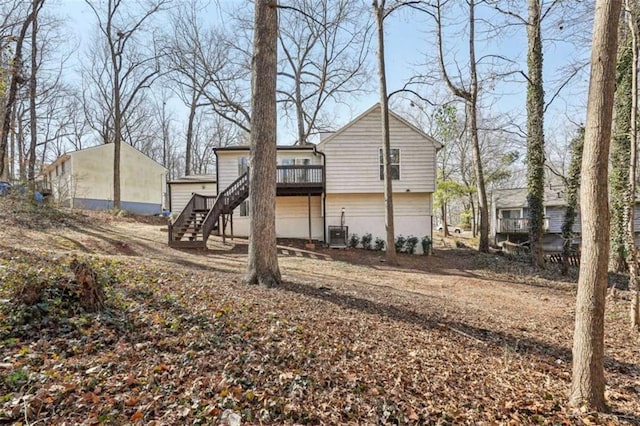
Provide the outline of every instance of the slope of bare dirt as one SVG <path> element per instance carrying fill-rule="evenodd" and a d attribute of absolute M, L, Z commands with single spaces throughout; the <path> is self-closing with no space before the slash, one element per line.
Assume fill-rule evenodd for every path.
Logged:
<path fill-rule="evenodd" d="M 536 274 L 525 265 L 463 249 L 440 249 L 430 257 L 402 255 L 399 268 L 386 265 L 379 253 L 356 250 L 305 250 L 303 245 L 285 241 L 279 251 L 284 285 L 270 289 L 244 285 L 241 280 L 246 258 L 246 241 L 212 238 L 207 251 L 184 251 L 168 249 L 163 222 L 114 217 L 103 213 L 68 214 L 16 209 L 0 200 L 0 225 L 3 237 L 0 243 L 0 349 L 0 421 L 18 424 L 167 424 L 572 424 L 640 424 L 640 339 L 627 329 L 625 296 L 607 304 L 607 395 L 612 410 L 608 415 L 571 411 L 565 407 L 570 378 L 575 283 L 556 280 L 551 272 Z M 75 295 L 65 291 L 74 279 L 68 264 L 77 258 L 91 265 L 107 291 L 107 309 L 96 314 L 72 306 Z M 29 310 L 17 302 L 16 290 L 51 285 Z"/>

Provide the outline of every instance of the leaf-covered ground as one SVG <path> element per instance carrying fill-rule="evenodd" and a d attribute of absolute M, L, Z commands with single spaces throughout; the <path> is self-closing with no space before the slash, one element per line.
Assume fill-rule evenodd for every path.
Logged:
<path fill-rule="evenodd" d="M 282 247 L 280 263 L 285 283 L 270 289 L 242 284 L 246 247 L 243 241 L 223 243 L 215 237 L 207 251 L 168 250 L 163 225 L 100 214 L 41 214 L 0 205 L 0 283 L 0 422 L 12 424 L 380 424 L 640 424 L 640 338 L 627 328 L 625 292 L 608 302 L 606 322 L 607 397 L 612 410 L 608 415 L 567 410 L 566 397 L 570 382 L 575 283 L 553 279 L 553 270 L 536 275 L 525 265 L 467 250 L 439 249 L 432 257 L 402 256 L 400 268 L 387 267 L 378 253 L 357 250 L 337 251 Z M 92 266 L 107 295 L 107 307 L 98 314 L 79 308 L 70 264 L 76 258 Z M 39 289 L 37 301 L 28 290 Z M 29 217 L 39 215 L 37 227 Z"/>

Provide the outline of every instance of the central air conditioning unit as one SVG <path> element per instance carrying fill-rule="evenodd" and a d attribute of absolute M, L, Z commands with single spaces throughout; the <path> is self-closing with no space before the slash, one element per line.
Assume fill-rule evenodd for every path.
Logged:
<path fill-rule="evenodd" d="M 329 226 L 329 248 L 346 248 L 348 244 L 348 226 Z"/>

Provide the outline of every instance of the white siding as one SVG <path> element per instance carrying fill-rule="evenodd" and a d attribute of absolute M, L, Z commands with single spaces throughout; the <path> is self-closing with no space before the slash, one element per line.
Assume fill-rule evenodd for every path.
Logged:
<path fill-rule="evenodd" d="M 356 234 L 360 236 L 367 233 L 371 233 L 375 241 L 376 237 L 386 240 L 384 198 L 383 194 L 328 194 L 326 202 L 326 226 L 339 226 L 341 222 L 341 215 L 343 207 L 345 214 L 345 225 L 349 227 L 349 234 Z M 431 194 L 418 194 L 408 193 L 406 194 L 394 194 L 394 226 L 396 236 L 402 235 L 406 237 L 412 235 L 420 238 L 427 235 L 432 236 L 432 203 Z"/>
<path fill-rule="evenodd" d="M 381 115 L 379 107 L 371 110 L 347 127 L 319 145 L 318 149 L 326 154 L 327 193 L 383 193 L 384 189 L 379 170 L 379 150 L 382 146 L 380 126 Z M 393 181 L 393 191 L 403 193 L 408 190 L 414 192 L 431 192 L 435 191 L 436 157 L 436 149 L 434 141 L 426 138 L 415 130 L 393 116 L 390 116 L 390 132 L 391 148 L 400 149 L 400 180 Z"/>
<path fill-rule="evenodd" d="M 174 213 L 178 213 L 182 211 L 191 198 L 194 192 L 195 193 L 208 196 L 216 196 L 216 182 L 193 182 L 185 183 L 179 182 L 181 183 L 170 183 L 171 191 L 170 189 L 171 201 L 171 208 Z"/>
<path fill-rule="evenodd" d="M 303 239 L 308 238 L 308 200 L 307 196 L 292 196 L 288 197 L 276 197 L 276 234 L 278 238 L 298 238 Z M 323 240 L 323 226 L 321 204 L 321 196 L 311 196 L 311 203 L 312 233 L 312 239 L 319 240 Z M 249 231 L 249 217 L 240 217 L 240 207 L 233 211 L 234 236 L 248 237 Z M 230 227 L 227 227 L 227 234 L 230 235 Z"/>
<path fill-rule="evenodd" d="M 249 149 L 245 151 L 218 151 L 218 171 L 219 191 L 221 192 L 239 177 L 239 159 L 243 157 L 249 157 Z M 282 150 L 277 152 L 277 164 L 282 166 L 283 160 L 298 159 L 310 159 L 310 165 L 318 165 L 322 164 L 322 159 L 320 155 L 316 155 L 310 150 Z"/>

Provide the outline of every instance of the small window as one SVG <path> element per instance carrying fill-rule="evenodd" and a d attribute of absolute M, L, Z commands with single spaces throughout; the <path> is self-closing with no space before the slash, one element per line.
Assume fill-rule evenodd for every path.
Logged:
<path fill-rule="evenodd" d="M 66 162 L 62 162 L 61 165 L 61 175 L 64 175 L 65 171 L 65 168 Z"/>
<path fill-rule="evenodd" d="M 59 165 L 56 165 L 55 173 L 57 178 L 57 175 L 58 177 L 60 173 L 59 172 Z"/>
<path fill-rule="evenodd" d="M 390 152 L 391 162 L 390 160 L 391 180 L 400 180 L 400 149 L 391 149 Z M 383 150 L 379 148 L 379 158 L 380 180 L 384 180 L 384 167 Z"/>
<path fill-rule="evenodd" d="M 249 215 L 249 202 L 250 201 L 246 200 L 240 204 L 239 209 L 239 213 L 240 217 L 248 217 Z"/>

